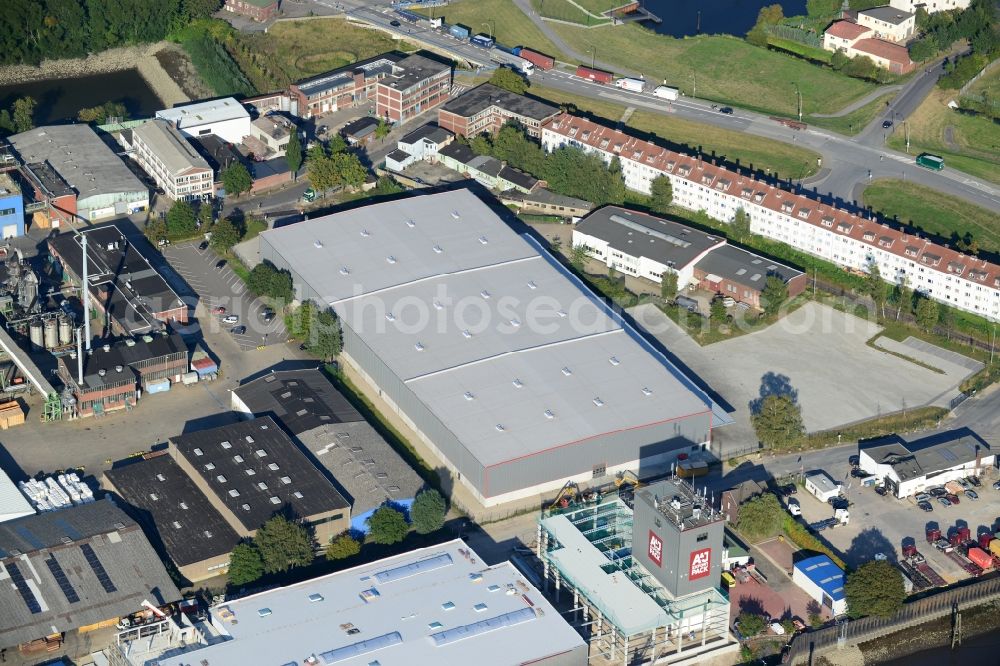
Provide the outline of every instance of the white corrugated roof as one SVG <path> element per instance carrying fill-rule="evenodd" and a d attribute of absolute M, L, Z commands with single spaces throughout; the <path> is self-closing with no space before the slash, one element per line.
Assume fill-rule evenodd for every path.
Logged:
<path fill-rule="evenodd" d="M 245 118 L 249 124 L 249 114 L 245 107 L 233 97 L 219 99 L 180 106 L 155 112 L 156 117 L 174 122 L 180 128 L 214 123 L 232 119 Z"/>
<path fill-rule="evenodd" d="M 25 516 L 35 514 L 34 510 L 26 498 L 7 474 L 0 470 L 0 522 L 6 521 Z"/>

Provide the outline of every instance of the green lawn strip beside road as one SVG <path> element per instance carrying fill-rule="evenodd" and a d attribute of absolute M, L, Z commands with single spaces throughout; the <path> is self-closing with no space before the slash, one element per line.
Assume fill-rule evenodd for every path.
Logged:
<path fill-rule="evenodd" d="M 948 414 L 948 410 L 941 407 L 927 406 L 866 420 L 859 423 L 832 430 L 811 433 L 806 436 L 805 448 L 814 449 L 855 441 L 933 428 Z"/>
<path fill-rule="evenodd" d="M 836 111 L 874 89 L 874 85 L 852 78 L 793 57 L 754 46 L 736 37 L 709 35 L 680 39 L 659 35 L 636 24 L 585 30 L 553 23 L 552 29 L 581 55 L 596 46 L 598 59 L 642 74 L 654 81 L 664 80 L 690 96 L 697 78 L 697 96 L 746 108 L 790 117 L 797 113 L 796 83 L 801 90 L 804 112 L 808 114 Z"/>
<path fill-rule="evenodd" d="M 865 189 L 862 197 L 865 204 L 889 217 L 895 217 L 901 222 L 917 227 L 928 233 L 948 238 L 955 232 L 960 236 L 970 233 L 978 242 L 981 249 L 992 252 L 1000 252 L 1000 217 L 989 211 L 976 207 L 957 197 L 947 195 L 923 186 L 900 180 L 876 180 Z"/>
<path fill-rule="evenodd" d="M 904 126 L 898 123 L 888 141 L 888 146 L 903 152 L 906 148 L 906 131 L 909 131 L 910 144 L 909 153 L 915 156 L 923 152 L 929 152 L 945 158 L 946 166 L 995 183 L 1000 183 L 1000 125 L 986 118 L 961 113 L 948 107 L 947 103 L 957 96 L 954 91 L 937 91 L 932 92 L 909 118 Z"/>
<path fill-rule="evenodd" d="M 576 7 L 566 0 L 531 0 L 531 5 L 538 14 L 544 17 L 579 24 L 583 26 L 603 25 L 609 22 L 597 19 Z"/>
<path fill-rule="evenodd" d="M 496 40 L 509 47 L 526 46 L 554 57 L 563 57 L 557 48 L 525 14 L 510 0 L 459 0 L 444 7 L 413 10 L 426 16 L 443 16 L 445 21 L 450 24 L 462 24 L 470 28 L 473 33 L 494 31 Z M 573 9 L 582 17 L 578 10 Z"/>
<path fill-rule="evenodd" d="M 638 110 L 632 115 L 628 122 L 629 126 L 645 133 L 652 134 L 666 142 L 689 147 L 692 152 L 701 146 L 702 152 L 710 156 L 713 152 L 729 161 L 745 166 L 779 173 L 782 177 L 801 178 L 817 172 L 817 160 L 821 155 L 810 150 L 783 143 L 713 126 L 685 120 L 676 117 Z M 625 107 L 619 104 L 583 97 L 553 89 L 533 85 L 528 92 L 558 104 L 572 104 L 578 109 L 606 119 L 613 125 L 623 114 Z"/>
<path fill-rule="evenodd" d="M 894 98 L 896 91 L 884 95 L 854 111 L 843 116 L 831 117 L 804 116 L 804 121 L 810 125 L 830 130 L 850 136 L 857 134 L 885 110 L 887 102 Z"/>
<path fill-rule="evenodd" d="M 770 36 L 767 41 L 769 45 L 780 50 L 809 59 L 824 63 L 829 63 L 832 56 L 832 52 L 791 40 Z"/>

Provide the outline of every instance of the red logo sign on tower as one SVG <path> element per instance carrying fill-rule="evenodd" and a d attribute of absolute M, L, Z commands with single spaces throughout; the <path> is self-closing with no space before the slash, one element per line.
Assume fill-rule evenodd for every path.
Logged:
<path fill-rule="evenodd" d="M 649 536 L 648 551 L 649 558 L 658 566 L 662 567 L 663 543 L 661 539 L 650 529 Z"/>

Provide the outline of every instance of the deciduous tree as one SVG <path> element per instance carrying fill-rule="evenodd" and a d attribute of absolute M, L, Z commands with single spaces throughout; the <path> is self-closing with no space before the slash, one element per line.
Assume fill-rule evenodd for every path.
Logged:
<path fill-rule="evenodd" d="M 190 203 L 182 200 L 178 200 L 173 203 L 166 216 L 166 231 L 168 236 L 172 238 L 182 238 L 192 236 L 197 230 L 197 220 L 196 215 Z"/>
<path fill-rule="evenodd" d="M 286 162 L 294 178 L 302 164 L 304 159 L 302 147 L 297 128 L 291 132 L 285 153 Z"/>
<path fill-rule="evenodd" d="M 865 290 L 873 300 L 883 319 L 885 315 L 885 305 L 888 295 L 888 285 L 882 277 L 878 264 L 875 262 L 871 262 L 865 284 Z"/>
<path fill-rule="evenodd" d="M 332 310 L 328 308 L 316 313 L 313 322 L 308 345 L 314 354 L 325 360 L 330 360 L 340 354 L 343 344 L 340 320 Z"/>
<path fill-rule="evenodd" d="M 847 599 L 848 615 L 854 618 L 869 616 L 889 617 L 901 608 L 906 596 L 902 576 L 899 570 L 886 560 L 873 560 L 863 564 L 847 576 L 844 591 Z"/>
<path fill-rule="evenodd" d="M 384 140 L 390 133 L 393 127 L 383 119 L 380 118 L 375 130 L 375 136 L 380 142 Z"/>
<path fill-rule="evenodd" d="M 437 531 L 443 526 L 447 508 L 445 500 L 439 492 L 431 487 L 417 494 L 410 511 L 411 517 L 415 531 L 421 534 L 427 534 Z"/>
<path fill-rule="evenodd" d="M 661 278 L 661 297 L 666 301 L 670 301 L 674 299 L 678 292 L 678 273 L 669 270 L 665 270 Z"/>
<path fill-rule="evenodd" d="M 508 91 L 521 95 L 525 93 L 529 87 L 529 83 L 522 75 L 507 67 L 498 67 L 490 78 L 489 83 Z"/>
<path fill-rule="evenodd" d="M 239 242 L 240 238 L 240 233 L 229 217 L 223 217 L 213 226 L 210 242 L 211 247 L 217 251 L 221 252 L 225 252 L 229 250 Z"/>
<path fill-rule="evenodd" d="M 652 180 L 650 186 L 650 207 L 654 212 L 663 213 L 667 213 L 670 209 L 672 202 L 673 191 L 671 182 L 669 177 L 661 175 Z"/>
<path fill-rule="evenodd" d="M 242 163 L 237 161 L 233 163 L 222 172 L 222 182 L 227 194 L 233 196 L 238 196 L 243 193 L 250 191 L 253 183 L 252 177 L 247 169 Z"/>
<path fill-rule="evenodd" d="M 739 507 L 737 528 L 749 538 L 758 539 L 770 537 L 778 533 L 781 527 L 784 510 L 774 493 L 767 492 L 746 502 Z"/>
<path fill-rule="evenodd" d="M 391 506 L 383 505 L 372 514 L 368 521 L 369 529 L 368 540 L 378 544 L 389 545 L 400 542 L 406 537 L 409 527 L 403 514 Z"/>
<path fill-rule="evenodd" d="M 264 573 L 261 554 L 252 544 L 243 542 L 236 545 L 230 555 L 230 560 L 228 574 L 229 583 L 234 586 L 241 586 L 258 580 Z"/>
<path fill-rule="evenodd" d="M 736 212 L 733 220 L 730 224 L 730 232 L 732 237 L 739 242 L 744 242 L 749 239 L 751 234 L 750 225 L 750 220 L 749 216 L 743 208 L 739 208 Z"/>
<path fill-rule="evenodd" d="M 766 618 L 758 614 L 743 612 L 738 616 L 739 628 L 740 633 L 748 637 L 752 637 L 761 633 L 766 626 Z"/>
<path fill-rule="evenodd" d="M 311 537 L 304 527 L 279 515 L 275 515 L 264 523 L 258 530 L 253 542 L 260 555 L 265 573 L 277 573 L 286 571 L 292 568 L 309 565 L 314 559 L 314 545 Z"/>
<path fill-rule="evenodd" d="M 773 449 L 789 448 L 799 443 L 804 433 L 804 429 L 800 406 L 788 395 L 768 395 L 757 402 L 751 420 L 759 441 L 766 446 Z"/>
<path fill-rule="evenodd" d="M 361 543 L 350 535 L 350 533 L 345 532 L 332 539 L 325 549 L 325 556 L 327 560 L 332 561 L 345 559 L 356 555 L 361 552 Z"/>
<path fill-rule="evenodd" d="M 28 131 L 34 127 L 34 115 L 37 103 L 31 96 L 24 96 L 14 101 L 13 108 L 12 117 L 15 130 L 19 133 Z"/>
<path fill-rule="evenodd" d="M 781 307 L 788 298 L 788 287 L 784 280 L 775 275 L 769 275 L 766 279 L 764 288 L 761 293 L 761 300 L 764 311 L 768 316 L 772 316 L 778 313 Z"/>
<path fill-rule="evenodd" d="M 927 297 L 921 296 L 917 302 L 915 313 L 917 324 L 926 331 L 929 331 L 935 327 L 939 320 L 940 313 L 938 304 L 934 301 Z"/>

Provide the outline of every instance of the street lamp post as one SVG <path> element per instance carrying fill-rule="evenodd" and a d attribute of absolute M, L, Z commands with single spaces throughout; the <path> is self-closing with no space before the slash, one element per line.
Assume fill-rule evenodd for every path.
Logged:
<path fill-rule="evenodd" d="M 697 81 L 696 72 L 692 72 L 693 84 L 692 98 L 696 98 L 697 97 L 696 93 L 697 89 Z"/>
<path fill-rule="evenodd" d="M 494 26 L 495 22 L 491 20 L 489 21 L 485 21 L 481 24 L 488 26 L 488 35 L 492 40 L 495 32 Z"/>
<path fill-rule="evenodd" d="M 797 100 L 797 111 L 798 121 L 802 122 L 803 113 L 802 108 L 802 99 L 800 89 L 798 83 L 792 83 L 795 88 Z"/>
<path fill-rule="evenodd" d="M 596 68 L 596 58 L 597 48 L 596 46 L 592 46 L 587 50 L 591 52 L 592 56 L 592 68 Z"/>

